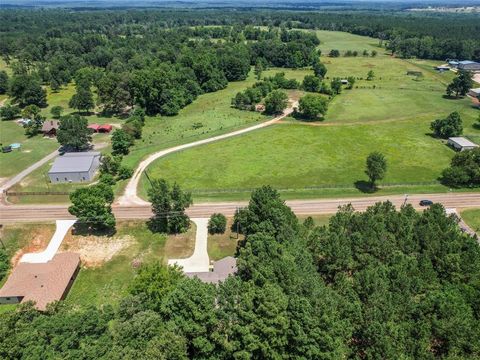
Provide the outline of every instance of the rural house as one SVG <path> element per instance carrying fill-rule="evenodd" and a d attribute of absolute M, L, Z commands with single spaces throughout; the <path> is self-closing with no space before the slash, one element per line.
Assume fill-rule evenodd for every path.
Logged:
<path fill-rule="evenodd" d="M 94 131 L 92 132 L 99 133 L 110 133 L 112 130 L 112 125 L 108 124 L 101 125 L 94 123 L 95 124 L 91 124 L 87 127 L 92 130 Z"/>
<path fill-rule="evenodd" d="M 468 95 L 470 95 L 472 97 L 476 98 L 480 98 L 480 88 L 472 88 L 471 90 L 470 88 Z"/>
<path fill-rule="evenodd" d="M 226 280 L 229 276 L 234 274 L 237 270 L 237 262 L 235 258 L 231 256 L 226 257 L 214 262 L 212 271 L 206 272 L 193 272 L 185 273 L 186 277 L 192 278 L 196 277 L 203 282 L 217 284 Z"/>
<path fill-rule="evenodd" d="M 48 174 L 49 178 L 52 183 L 73 182 L 80 182 L 91 181 L 94 177 L 97 170 L 100 164 L 101 154 L 98 152 L 70 152 L 56 158 Z"/>
<path fill-rule="evenodd" d="M 44 122 L 42 126 L 41 131 L 44 135 L 44 136 L 48 136 L 51 137 L 56 136 L 57 131 L 59 127 L 59 122 L 56 120 L 48 120 Z"/>
<path fill-rule="evenodd" d="M 448 139 L 448 145 L 452 146 L 455 149 L 459 151 L 470 150 L 475 148 L 479 146 L 478 145 L 463 137 L 452 137 Z"/>
<path fill-rule="evenodd" d="M 13 304 L 31 301 L 35 301 L 35 307 L 39 310 L 45 310 L 48 304 L 52 302 L 64 299 L 74 281 L 80 266 L 80 258 L 78 253 L 67 252 L 56 254 L 51 261 L 44 263 L 30 263 L 22 262 L 17 265 L 0 291 L 0 304 Z"/>

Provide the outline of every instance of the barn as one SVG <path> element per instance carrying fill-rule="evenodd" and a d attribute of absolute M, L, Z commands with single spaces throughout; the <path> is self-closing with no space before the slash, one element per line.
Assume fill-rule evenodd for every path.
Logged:
<path fill-rule="evenodd" d="M 52 183 L 73 182 L 87 182 L 93 179 L 100 164 L 101 154 L 98 152 L 76 152 L 71 153 L 67 153 L 56 158 L 48 174 L 49 178 Z"/>

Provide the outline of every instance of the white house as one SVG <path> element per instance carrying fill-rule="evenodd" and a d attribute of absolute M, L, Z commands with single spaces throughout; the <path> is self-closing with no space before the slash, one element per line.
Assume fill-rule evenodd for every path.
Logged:
<path fill-rule="evenodd" d="M 478 147 L 478 145 L 463 137 L 452 137 L 448 139 L 448 144 L 457 150 L 461 151 L 474 149 L 474 148 Z"/>
<path fill-rule="evenodd" d="M 73 182 L 80 182 L 91 181 L 94 177 L 100 163 L 101 154 L 98 152 L 78 152 L 76 153 L 67 153 L 56 158 L 48 174 L 49 178 L 52 183 Z"/>
<path fill-rule="evenodd" d="M 471 90 L 470 88 L 468 95 L 469 95 L 475 98 L 480 98 L 480 88 L 472 88 Z"/>

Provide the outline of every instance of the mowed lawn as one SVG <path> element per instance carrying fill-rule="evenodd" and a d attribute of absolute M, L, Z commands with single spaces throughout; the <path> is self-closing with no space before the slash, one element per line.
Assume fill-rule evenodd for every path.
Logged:
<path fill-rule="evenodd" d="M 438 116 L 444 116 L 453 111 L 468 108 L 470 103 L 469 99 L 459 100 L 452 100 L 444 98 L 446 85 L 453 79 L 453 73 L 438 74 L 432 68 L 418 65 L 414 62 L 388 57 L 364 58 L 340 57 L 342 58 L 323 58 L 328 70 L 327 76 L 330 80 L 335 77 L 346 78 L 351 75 L 357 79 L 353 89 L 345 90 L 331 101 L 325 121 L 341 121 L 345 122 L 368 121 L 384 119 L 403 119 L 413 116 L 425 115 Z M 424 75 L 418 79 L 414 76 L 407 75 L 407 71 L 419 71 Z M 366 81 L 367 74 L 371 70 L 376 74 L 372 81 Z"/>
<path fill-rule="evenodd" d="M 14 143 L 21 143 L 20 149 L 16 149 L 9 153 L 0 153 L 0 178 L 8 178 L 20 172 L 32 164 L 41 159 L 59 147 L 58 142 L 54 139 L 43 138 L 42 136 L 36 136 L 29 138 L 25 135 L 23 127 L 19 125 L 14 121 L 0 121 L 0 143 L 4 146 Z"/>
<path fill-rule="evenodd" d="M 372 49 L 377 51 L 377 56 L 383 56 L 386 51 L 384 48 L 379 47 L 379 40 L 374 38 L 367 37 L 348 33 L 337 31 L 316 30 L 316 33 L 321 42 L 318 48 L 322 51 L 322 55 L 327 55 L 333 49 L 339 50 L 343 54 L 346 50 L 358 51 L 360 56 L 365 49 L 371 53 Z"/>
<path fill-rule="evenodd" d="M 461 215 L 463 219 L 472 229 L 474 231 L 480 236 L 480 209 L 468 209 L 461 212 Z"/>
<path fill-rule="evenodd" d="M 426 121 L 409 120 L 382 124 L 371 124 L 332 126 L 310 126 L 299 124 L 287 124 L 277 125 L 235 138 L 206 145 L 171 155 L 154 163 L 149 169 L 149 176 L 166 178 L 171 181 L 176 181 L 189 190 L 209 190 L 250 189 L 264 184 L 268 184 L 280 189 L 299 189 L 307 187 L 338 186 L 353 186 L 356 181 L 367 180 L 364 170 L 366 156 L 373 150 L 384 152 L 388 162 L 388 171 L 383 183 L 400 184 L 435 183 L 442 170 L 448 165 L 454 152 L 440 141 L 427 135 L 430 122 Z M 144 178 L 141 191 L 145 194 L 146 183 Z"/>

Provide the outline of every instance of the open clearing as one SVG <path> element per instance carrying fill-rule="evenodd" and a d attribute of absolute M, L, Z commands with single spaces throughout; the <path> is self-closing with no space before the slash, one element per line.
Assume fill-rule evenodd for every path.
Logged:
<path fill-rule="evenodd" d="M 449 100 L 443 97 L 446 85 L 455 75 L 450 72 L 439 74 L 432 67 L 440 62 L 420 60 L 402 60 L 387 55 L 377 47 L 378 40 L 339 32 L 318 31 L 323 55 L 333 48 L 341 50 L 378 50 L 378 57 L 348 57 L 330 58 L 322 55 L 322 61 L 326 64 L 328 81 L 335 77 L 355 76 L 357 80 L 352 90 L 345 90 L 331 101 L 324 122 L 303 123 L 291 118 L 284 119 L 286 123 L 254 133 L 170 155 L 153 163 L 148 169 L 150 176 L 176 181 L 193 192 L 197 201 L 247 199 L 251 189 L 266 184 L 282 189 L 286 198 L 360 195 L 367 179 L 364 170 L 366 155 L 375 150 L 384 153 L 390 166 L 383 184 L 388 186 L 381 190 L 382 194 L 392 193 L 449 191 L 437 181 L 441 171 L 448 166 L 454 152 L 442 141 L 431 136 L 429 126 L 434 119 L 445 116 L 454 111 L 459 111 L 464 121 L 464 135 L 476 142 L 480 139 L 480 131 L 473 126 L 479 111 L 471 107 L 470 99 Z M 285 70 L 286 76 L 301 80 L 310 70 Z M 147 184 L 143 178 L 138 191 L 145 198 Z M 371 81 L 366 81 L 368 70 L 373 70 L 376 77 Z M 407 71 L 421 71 L 422 77 L 407 75 Z M 273 70 L 263 73 L 271 76 Z"/>

